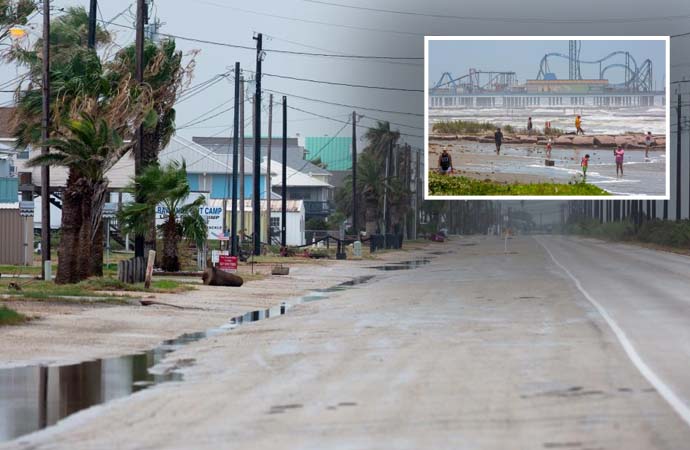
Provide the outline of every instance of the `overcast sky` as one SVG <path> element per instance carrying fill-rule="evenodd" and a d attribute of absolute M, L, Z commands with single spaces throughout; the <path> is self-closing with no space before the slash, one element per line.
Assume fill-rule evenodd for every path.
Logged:
<path fill-rule="evenodd" d="M 429 41 L 429 85 L 435 84 L 444 72 L 450 72 L 455 78 L 467 74 L 471 68 L 488 71 L 515 71 L 520 83 L 536 78 L 543 56 L 548 53 L 558 53 L 568 56 L 568 40 L 533 40 L 521 41 L 517 40 L 505 41 L 468 40 L 450 41 Z M 629 52 L 640 67 L 647 58 L 652 61 L 653 79 L 658 89 L 662 90 L 665 78 L 665 40 L 641 40 L 637 41 L 617 40 L 581 40 L 579 60 L 584 61 L 597 61 L 617 51 Z M 560 80 L 568 77 L 568 59 L 553 56 L 548 59 L 549 70 L 555 73 Z M 591 79 L 599 77 L 599 64 L 589 64 L 581 63 L 582 78 Z M 624 70 L 620 68 L 613 68 L 605 72 L 605 76 L 612 83 L 624 82 Z M 611 64 L 625 64 L 625 55 L 618 54 L 602 63 L 602 69 Z"/>
<path fill-rule="evenodd" d="M 265 48 L 308 52 L 423 57 L 423 35 L 664 35 L 690 32 L 690 3 L 686 0 L 621 0 L 565 2 L 542 0 L 464 2 L 441 0 L 418 1 L 412 0 L 332 0 L 342 4 L 439 15 L 443 17 L 430 17 L 352 9 L 300 0 L 270 0 L 247 2 L 220 0 L 157 0 L 153 14 L 165 23 L 161 32 L 253 47 L 253 32 L 265 33 Z M 423 89 L 423 63 L 419 60 L 394 63 L 268 53 L 263 69 L 267 73 L 348 83 L 416 89 Z M 423 114 L 423 93 L 388 91 L 324 85 L 266 77 L 263 88 L 329 101 L 389 110 Z M 224 72 L 238 60 L 247 69 L 254 70 L 253 51 L 178 40 L 178 46 L 185 51 L 200 49 L 193 82 L 198 83 Z M 179 126 L 233 98 L 233 88 L 230 82 L 224 81 L 177 106 Z M 289 111 L 289 135 L 314 136 L 333 135 L 342 129 L 340 135 L 349 136 L 351 131 L 341 123 L 295 111 Z M 671 79 L 690 76 L 690 36 L 671 39 Z M 182 128 L 177 134 L 189 138 L 195 135 L 229 135 L 233 113 L 228 112 L 198 125 L 205 128 Z M 410 135 L 421 135 L 422 117 L 359 110 L 367 116 L 360 123 L 371 126 L 373 118 L 383 118 L 411 127 L 393 126 Z M 347 121 L 353 108 L 321 104 L 290 97 L 288 103 L 296 107 L 339 120 Z M 127 0 L 101 1 L 101 17 L 110 20 L 131 5 Z M 118 42 L 122 44 L 133 41 L 134 31 L 110 25 L 109 29 L 117 33 Z M 88 5 L 88 0 L 53 0 L 56 7 Z M 0 84 L 17 74 L 16 67 L 0 67 Z M 133 15 L 127 13 L 115 19 L 116 24 L 133 25 Z M 274 136 L 281 134 L 279 110 L 275 116 Z M 422 140 L 416 137 L 404 136 L 412 145 L 421 146 Z M 538 62 L 531 62 L 524 71 L 536 74 Z M 0 105 L 8 100 L 7 94 L 0 94 Z M 590 56 L 590 49 L 583 45 L 583 52 Z M 450 15 L 473 17 L 469 19 L 454 18 Z M 449 70 L 463 70 L 450 64 Z M 567 44 L 560 51 L 567 53 Z M 592 51 L 592 58 L 600 53 Z"/>

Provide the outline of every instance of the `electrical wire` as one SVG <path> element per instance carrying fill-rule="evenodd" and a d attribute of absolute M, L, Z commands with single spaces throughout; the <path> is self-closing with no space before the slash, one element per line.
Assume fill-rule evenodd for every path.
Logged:
<path fill-rule="evenodd" d="M 637 23 L 670 20 L 690 19 L 690 14 L 682 15 L 647 17 L 621 18 L 588 18 L 584 19 L 570 18 L 566 19 L 550 18 L 503 17 L 485 16 L 463 16 L 448 14 L 439 14 L 379 8 L 351 5 L 321 0 L 304 0 L 302 1 L 326 6 L 371 12 L 441 19 L 494 22 L 517 23 L 535 24 L 548 23 L 560 24 L 611 23 Z"/>
<path fill-rule="evenodd" d="M 367 107 L 360 106 L 322 100 L 288 93 L 276 90 L 266 89 L 262 89 L 266 91 L 287 96 L 292 98 L 296 98 L 309 101 L 326 104 L 362 110 L 394 114 L 406 115 L 418 117 L 424 117 L 424 114 L 398 111 Z"/>
<path fill-rule="evenodd" d="M 393 87 L 364 85 L 358 84 L 338 82 L 310 79 L 305 78 L 282 75 L 267 73 L 262 73 L 262 76 L 300 81 L 313 83 L 358 88 L 380 90 L 406 92 L 423 93 L 424 89 L 414 89 Z"/>

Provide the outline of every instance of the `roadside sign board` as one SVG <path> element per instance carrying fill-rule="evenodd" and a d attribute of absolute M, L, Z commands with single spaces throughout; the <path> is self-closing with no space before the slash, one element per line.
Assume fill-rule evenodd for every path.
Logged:
<path fill-rule="evenodd" d="M 229 272 L 236 272 L 238 267 L 238 260 L 237 256 L 219 255 L 219 259 L 218 268 L 224 271 Z"/>

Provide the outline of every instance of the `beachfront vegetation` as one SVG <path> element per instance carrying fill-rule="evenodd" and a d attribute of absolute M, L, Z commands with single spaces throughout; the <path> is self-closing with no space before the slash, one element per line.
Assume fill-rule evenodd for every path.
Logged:
<path fill-rule="evenodd" d="M 594 185 L 583 183 L 569 184 L 547 183 L 519 184 L 504 184 L 483 180 L 475 180 L 461 176 L 451 176 L 441 175 L 432 171 L 429 175 L 429 193 L 436 196 L 447 195 L 457 196 L 462 195 L 550 195 L 562 196 L 583 195 L 608 195 L 608 193 Z"/>
<path fill-rule="evenodd" d="M 433 124 L 432 129 L 434 133 L 447 134 L 481 134 L 490 132 L 494 133 L 499 126 L 504 133 L 512 133 L 516 132 L 516 128 L 509 125 L 499 125 L 488 122 L 480 122 L 460 120 L 454 121 L 445 121 Z"/>
<path fill-rule="evenodd" d="M 7 325 L 14 325 L 22 323 L 28 320 L 26 316 L 2 305 L 0 308 L 0 326 Z"/>
<path fill-rule="evenodd" d="M 446 134 L 463 134 L 465 135 L 494 133 L 498 127 L 505 134 L 528 134 L 527 128 L 520 128 L 509 125 L 504 125 L 487 122 L 479 122 L 463 120 L 457 120 L 453 121 L 445 121 L 433 124 L 432 129 L 433 133 Z M 532 129 L 532 135 L 559 136 L 566 133 L 563 129 L 553 127 L 544 130 L 543 132 L 536 128 Z"/>
<path fill-rule="evenodd" d="M 625 220 L 616 222 L 600 223 L 596 220 L 581 220 L 568 225 L 567 232 L 575 234 L 590 236 L 612 241 L 632 241 L 688 251 L 690 247 L 690 220 L 681 221 L 657 220 L 646 222 L 636 229 L 632 220 Z"/>

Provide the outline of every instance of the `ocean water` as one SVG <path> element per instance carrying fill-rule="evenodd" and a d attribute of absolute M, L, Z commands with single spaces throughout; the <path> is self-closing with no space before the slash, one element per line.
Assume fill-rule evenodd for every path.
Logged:
<path fill-rule="evenodd" d="M 461 148 L 480 158 L 475 158 L 475 163 L 462 165 L 457 169 L 486 173 L 489 179 L 492 173 L 505 173 L 543 176 L 563 182 L 576 182 L 580 180 L 582 172 L 580 163 L 585 154 L 590 154 L 587 182 L 595 185 L 615 195 L 652 195 L 656 196 L 665 195 L 666 171 L 666 155 L 664 151 L 652 151 L 649 158 L 645 159 L 643 150 L 626 151 L 624 163 L 624 177 L 616 178 L 616 167 L 612 149 L 590 148 L 553 148 L 550 158 L 555 161 L 555 167 L 544 166 L 545 149 L 536 147 L 521 147 L 504 144 L 501 150 L 501 157 L 495 158 L 495 145 L 472 142 L 450 144 L 453 154 Z M 481 161 L 481 155 L 486 155 L 486 161 Z M 455 161 L 462 161 L 461 157 L 455 159 Z"/>
<path fill-rule="evenodd" d="M 534 128 L 543 129 L 545 121 L 551 121 L 552 127 L 558 128 L 568 131 L 575 131 L 574 122 L 576 114 L 582 115 L 582 127 L 587 134 L 620 134 L 628 132 L 645 132 L 650 131 L 655 134 L 666 134 L 666 110 L 662 107 L 611 109 L 567 108 L 558 108 L 507 109 L 501 108 L 462 109 L 433 109 L 429 111 L 430 126 L 437 122 L 451 120 L 468 120 L 492 123 L 496 125 L 509 125 L 525 129 L 528 117 L 532 117 Z"/>

